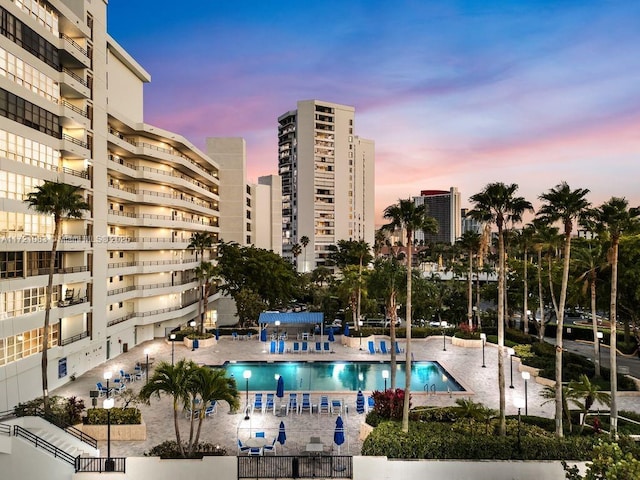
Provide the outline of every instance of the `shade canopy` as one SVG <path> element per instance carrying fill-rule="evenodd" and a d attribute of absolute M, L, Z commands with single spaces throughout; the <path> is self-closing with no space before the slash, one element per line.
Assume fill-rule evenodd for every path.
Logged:
<path fill-rule="evenodd" d="M 281 421 L 279 427 L 279 432 L 277 437 L 277 441 L 282 445 L 284 445 L 286 441 L 286 437 L 285 426 L 283 421 Z"/>
<path fill-rule="evenodd" d="M 275 324 L 276 321 L 279 321 L 281 325 L 288 324 L 322 324 L 324 316 L 323 312 L 290 312 L 286 313 L 278 312 L 262 312 L 259 317 L 259 323 L 264 324 Z"/>

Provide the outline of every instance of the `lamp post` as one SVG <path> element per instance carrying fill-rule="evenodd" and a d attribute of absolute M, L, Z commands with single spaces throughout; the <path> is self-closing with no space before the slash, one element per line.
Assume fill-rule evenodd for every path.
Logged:
<path fill-rule="evenodd" d="M 190 327 L 194 329 L 195 329 L 196 325 L 196 321 L 194 320 L 193 320 L 189 322 Z M 195 351 L 195 337 L 193 342 L 192 340 L 192 351 Z"/>
<path fill-rule="evenodd" d="M 171 361 L 172 367 L 174 364 L 174 351 L 175 341 L 176 335 L 172 333 L 171 335 L 170 333 L 170 339 L 172 348 L 171 349 Z"/>
<path fill-rule="evenodd" d="M 514 405 L 518 410 L 518 437 L 517 435 L 518 441 L 518 451 L 520 452 L 522 451 L 521 444 L 521 409 L 522 409 L 524 405 L 524 401 L 520 398 L 516 398 L 514 401 Z"/>
<path fill-rule="evenodd" d="M 149 357 L 150 351 L 147 347 L 147 349 L 144 349 L 143 353 L 144 353 L 146 357 L 145 376 L 145 383 L 148 383 L 149 371 Z"/>
<path fill-rule="evenodd" d="M 513 381 L 513 364 L 512 359 L 515 352 L 513 348 L 508 348 L 507 351 L 508 354 L 510 359 L 510 384 L 509 388 L 513 389 L 514 388 Z"/>
<path fill-rule="evenodd" d="M 384 380 L 384 389 L 386 392 L 387 388 L 387 380 L 389 376 L 389 370 L 383 370 L 382 372 L 382 376 Z"/>
<path fill-rule="evenodd" d="M 443 351 L 446 351 L 446 334 L 445 336 L 446 331 L 445 330 L 447 323 L 446 321 L 442 321 L 441 324 L 443 335 Z"/>
<path fill-rule="evenodd" d="M 112 377 L 112 372 L 110 371 L 105 371 L 103 374 L 103 378 L 106 382 L 106 398 L 108 399 L 110 396 L 110 390 L 109 381 Z"/>
<path fill-rule="evenodd" d="M 358 320 L 358 327 L 360 338 L 359 342 L 360 342 L 359 350 L 362 350 L 362 330 L 363 322 L 362 320 Z"/>
<path fill-rule="evenodd" d="M 598 367 L 601 367 L 601 345 L 603 338 L 603 332 L 599 331 L 598 331 L 596 337 L 597 335 L 598 347 Z"/>
<path fill-rule="evenodd" d="M 477 312 L 478 308 L 477 306 L 473 306 L 472 308 L 473 312 L 473 321 L 476 326 L 480 326 L 478 325 Z"/>
<path fill-rule="evenodd" d="M 524 389 L 525 393 L 524 400 L 525 416 L 528 416 L 528 396 L 527 387 L 528 381 L 530 377 L 530 373 L 524 370 L 521 374 L 524 381 Z"/>
<path fill-rule="evenodd" d="M 244 420 L 248 420 L 250 419 L 249 412 L 249 380 L 251 377 L 251 370 L 245 370 L 243 373 L 243 377 L 245 378 L 246 382 L 246 407 Z"/>
<path fill-rule="evenodd" d="M 280 320 L 277 320 L 273 323 L 275 323 L 276 329 L 276 340 L 279 340 L 279 327 L 281 323 Z"/>
<path fill-rule="evenodd" d="M 482 368 L 486 368 L 485 359 L 485 349 L 486 337 L 486 333 L 481 333 L 480 336 L 482 343 Z"/>
<path fill-rule="evenodd" d="M 110 433 L 111 427 L 110 412 L 114 405 L 114 398 L 106 398 L 103 403 L 103 408 L 107 410 L 107 458 L 105 464 L 105 472 L 112 472 L 115 470 L 114 466 L 114 462 L 111 458 L 111 449 L 110 451 L 111 443 L 111 437 Z M 109 374 L 112 372 L 108 372 Z"/>

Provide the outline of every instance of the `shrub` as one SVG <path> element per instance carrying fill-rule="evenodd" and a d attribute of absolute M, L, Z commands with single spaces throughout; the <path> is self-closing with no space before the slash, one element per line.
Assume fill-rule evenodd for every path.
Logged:
<path fill-rule="evenodd" d="M 374 400 L 374 411 L 381 417 L 385 419 L 401 419 L 403 414 L 403 409 L 405 398 L 405 390 L 397 388 L 396 390 L 388 389 L 385 391 L 375 391 L 371 394 Z"/>
<path fill-rule="evenodd" d="M 480 333 L 473 328 L 475 327 L 470 327 L 468 324 L 463 322 L 458 327 L 455 333 L 455 337 L 463 339 L 476 340 L 480 339 Z"/>
<path fill-rule="evenodd" d="M 175 459 L 184 458 L 181 454 L 176 441 L 166 441 L 153 447 L 148 451 L 144 453 L 144 456 L 151 457 L 159 457 L 165 459 Z M 228 454 L 225 449 L 219 445 L 215 445 L 210 443 L 203 442 L 196 445 L 194 449 L 194 452 L 191 458 L 200 458 L 203 456 L 224 456 Z M 183 448 L 186 450 L 188 444 L 184 444 Z"/>
<path fill-rule="evenodd" d="M 59 396 L 50 396 L 49 401 L 50 411 L 54 421 L 58 425 L 73 425 L 81 422 L 82 418 L 82 413 L 85 409 L 84 401 L 74 396 L 67 398 Z M 19 417 L 24 416 L 41 416 L 44 412 L 44 401 L 42 396 L 27 402 L 21 403 L 14 407 L 14 414 Z"/>
<path fill-rule="evenodd" d="M 123 408 L 115 407 L 111 409 L 110 416 L 110 421 L 112 425 L 124 425 L 141 424 L 141 413 L 139 409 L 135 408 Z M 84 423 L 90 425 L 107 425 L 107 410 L 102 408 L 92 408 L 87 411 L 87 415 L 84 419 Z"/>

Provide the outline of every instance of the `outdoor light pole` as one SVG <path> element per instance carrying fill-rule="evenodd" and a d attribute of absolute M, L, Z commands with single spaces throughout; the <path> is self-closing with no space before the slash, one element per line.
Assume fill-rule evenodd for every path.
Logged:
<path fill-rule="evenodd" d="M 513 364 L 512 359 L 515 352 L 513 348 L 508 348 L 507 351 L 508 354 L 510 359 L 510 384 L 509 388 L 513 389 L 514 388 L 513 381 Z"/>
<path fill-rule="evenodd" d="M 172 333 L 171 335 L 170 333 L 171 347 L 172 345 L 171 354 L 171 361 L 172 367 L 174 364 L 174 353 L 175 341 L 176 335 Z"/>
<path fill-rule="evenodd" d="M 597 332 L 598 350 L 598 364 L 601 369 L 601 345 L 603 337 L 603 332 L 599 331 Z"/>
<path fill-rule="evenodd" d="M 478 326 L 478 321 L 477 312 L 478 308 L 477 306 L 473 306 L 472 308 L 473 312 L 473 321 L 475 324 L 477 328 Z"/>
<path fill-rule="evenodd" d="M 196 324 L 195 320 L 192 320 L 189 324 L 191 328 L 195 329 L 196 325 Z M 193 342 L 192 340 L 192 351 L 195 351 L 195 337 Z"/>
<path fill-rule="evenodd" d="M 276 329 L 276 340 L 279 340 L 279 327 L 281 323 L 280 320 L 277 320 L 273 323 L 275 323 Z"/>
<path fill-rule="evenodd" d="M 521 410 L 524 405 L 522 399 L 518 398 L 514 400 L 514 405 L 518 410 L 518 451 L 520 452 L 522 451 L 521 446 Z"/>
<path fill-rule="evenodd" d="M 244 420 L 248 420 L 250 419 L 249 412 L 249 380 L 251 377 L 251 370 L 245 370 L 243 373 L 243 377 L 245 378 L 246 382 L 246 407 Z"/>
<path fill-rule="evenodd" d="M 389 376 L 389 370 L 383 370 L 382 372 L 382 376 L 384 380 L 384 389 L 386 392 L 387 388 L 387 380 Z"/>
<path fill-rule="evenodd" d="M 111 458 L 111 425 L 110 412 L 114 405 L 114 398 L 106 398 L 103 403 L 103 408 L 107 410 L 107 458 L 105 464 L 105 472 L 112 472 L 115 470 L 114 466 L 114 462 Z"/>
<path fill-rule="evenodd" d="M 528 396 L 527 387 L 528 381 L 530 377 L 530 373 L 526 371 L 523 371 L 521 375 L 524 381 L 524 385 L 525 397 L 524 396 L 525 404 L 525 416 L 528 416 Z"/>
<path fill-rule="evenodd" d="M 103 377 L 106 382 L 106 398 L 108 399 L 110 396 L 110 390 L 109 381 L 112 377 L 112 372 L 110 371 L 105 371 L 103 375 Z"/>
<path fill-rule="evenodd" d="M 482 368 L 486 368 L 485 359 L 485 351 L 486 335 L 485 333 L 481 333 L 480 336 L 482 343 Z"/>
<path fill-rule="evenodd" d="M 358 324 L 359 328 L 358 328 L 360 336 L 360 348 L 358 349 L 362 350 L 362 330 L 363 322 L 362 320 L 358 320 Z"/>
<path fill-rule="evenodd" d="M 150 351 L 147 347 L 147 349 L 144 349 L 143 353 L 145 354 L 146 358 L 145 377 L 145 383 L 148 383 L 149 371 L 149 355 Z"/>
<path fill-rule="evenodd" d="M 447 324 L 446 321 L 442 321 L 441 324 L 443 335 L 443 351 L 446 351 L 446 334 L 445 336 L 446 330 L 445 332 L 446 324 Z"/>

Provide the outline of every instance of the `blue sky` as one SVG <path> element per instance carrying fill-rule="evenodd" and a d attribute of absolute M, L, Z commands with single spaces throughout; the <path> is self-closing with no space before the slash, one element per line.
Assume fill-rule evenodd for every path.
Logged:
<path fill-rule="evenodd" d="M 468 198 L 493 181 L 519 184 L 518 193 L 536 205 L 538 196 L 565 179 L 572 188 L 590 188 L 589 198 L 595 206 L 613 196 L 625 196 L 633 206 L 640 203 L 640 1 L 546 1 L 326 0 L 322 2 L 249 0 L 189 2 L 178 8 L 179 3 L 160 0 L 109 0 L 108 31 L 153 77 L 145 89 L 145 122 L 182 134 L 202 149 L 208 136 L 243 136 L 247 142 L 249 181 L 277 171 L 277 116 L 296 107 L 296 101 L 315 98 L 356 107 L 356 134 L 376 142 L 376 211 L 426 189 L 459 188 L 465 206 L 469 206 Z"/>

